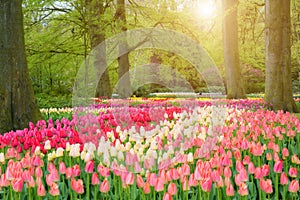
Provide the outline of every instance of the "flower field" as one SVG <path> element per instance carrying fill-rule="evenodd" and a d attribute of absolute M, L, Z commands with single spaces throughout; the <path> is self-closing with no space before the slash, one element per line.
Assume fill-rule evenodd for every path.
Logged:
<path fill-rule="evenodd" d="M 6 199 L 169 199 L 275 199 L 300 199 L 299 185 L 300 155 L 300 121 L 294 114 L 266 110 L 268 106 L 261 99 L 232 101 L 226 100 L 184 100 L 150 99 L 132 100 L 105 100 L 97 101 L 90 107 L 59 110 L 42 110 L 43 115 L 50 120 L 41 120 L 35 124 L 30 123 L 28 129 L 8 132 L 0 136 L 0 189 L 0 199 Z"/>

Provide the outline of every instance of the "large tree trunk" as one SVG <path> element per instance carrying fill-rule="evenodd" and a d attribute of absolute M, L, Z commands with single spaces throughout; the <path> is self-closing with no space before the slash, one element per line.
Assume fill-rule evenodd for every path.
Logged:
<path fill-rule="evenodd" d="M 238 42 L 238 33 L 237 14 L 238 0 L 223 0 L 223 29 L 223 41 L 224 57 L 226 73 L 227 99 L 234 99 L 245 98 L 245 93 L 241 74 L 239 57 Z"/>
<path fill-rule="evenodd" d="M 290 12 L 290 0 L 266 0 L 266 27 L 265 31 L 266 57 L 266 76 L 265 99 L 266 102 L 271 104 L 274 110 L 281 110 L 293 112 L 297 112 L 297 108 L 293 99 L 292 89 L 291 70 L 291 48 L 290 39 L 291 29 Z"/>
<path fill-rule="evenodd" d="M 118 93 L 120 98 L 126 98 L 130 96 L 131 94 L 131 86 L 129 72 L 130 64 L 127 50 L 128 48 L 127 41 L 120 41 L 119 47 L 119 51 L 120 53 L 125 52 L 127 52 L 119 57 L 118 60 L 119 67 L 118 72 Z M 117 5 L 116 18 L 119 19 L 119 23 L 121 27 L 122 31 L 127 31 L 126 22 L 126 21 L 125 0 L 117 0 Z"/>
<path fill-rule="evenodd" d="M 106 61 L 106 50 L 105 45 L 100 46 L 104 48 L 96 48 L 98 45 L 105 41 L 105 34 L 103 29 L 101 26 L 101 21 L 102 21 L 101 17 L 104 12 L 104 0 L 86 0 L 86 4 L 88 9 L 89 27 L 89 33 L 90 37 L 91 47 L 94 53 L 94 66 L 96 69 L 96 80 L 98 81 L 96 90 L 95 97 L 112 97 L 112 91 L 110 83 L 110 79 Z"/>
<path fill-rule="evenodd" d="M 24 37 L 23 22 L 22 5 L 22 0 L 0 0 L 0 71 L 1 69 L 0 78 L 0 132 L 4 132 L 13 129 L 23 129 L 24 127 L 28 127 L 28 122 L 35 122 L 39 119 L 41 119 L 41 115 L 36 102 L 28 72 L 25 52 Z"/>

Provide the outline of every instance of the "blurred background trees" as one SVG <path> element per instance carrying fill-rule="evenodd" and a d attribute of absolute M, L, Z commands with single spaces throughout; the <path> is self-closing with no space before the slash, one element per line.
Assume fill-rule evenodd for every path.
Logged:
<path fill-rule="evenodd" d="M 126 23 L 121 23 L 118 17 L 118 1 L 102 0 L 74 0 L 62 1 L 46 0 L 42 1 L 32 0 L 23 0 L 24 21 L 26 50 L 30 75 L 35 93 L 41 107 L 56 106 L 62 107 L 71 104 L 72 89 L 77 71 L 90 51 L 102 41 L 120 32 L 125 28 L 129 30 L 137 28 L 149 27 L 168 28 L 184 34 L 190 37 L 200 44 L 209 54 L 215 62 L 225 81 L 225 69 L 222 39 L 222 0 L 163 0 L 145 1 L 133 0 L 125 1 Z M 265 64 L 265 0 L 239 0 L 237 17 L 238 21 L 238 35 L 240 67 L 244 85 L 245 93 L 264 93 L 266 69 Z M 196 92 L 207 92 L 206 86 L 201 74 L 197 74 L 192 65 L 181 57 L 156 49 L 134 50 L 128 54 L 129 69 L 134 71 L 135 67 L 150 63 L 150 59 L 153 54 L 159 55 L 163 65 L 171 66 L 182 74 L 190 83 Z M 293 83 L 293 93 L 299 92 L 299 76 L 300 66 L 299 62 L 300 48 L 300 2 L 296 0 L 291 0 L 291 79 Z M 97 96 L 108 96 L 117 91 L 112 91 L 118 80 L 119 62 L 115 61 L 109 67 L 103 81 L 109 83 L 105 93 L 98 93 Z M 145 85 L 133 94 L 145 96 L 151 92 L 168 91 L 162 86 L 149 86 Z M 88 6 L 95 3 L 99 8 Z M 171 74 L 169 80 L 174 81 Z"/>

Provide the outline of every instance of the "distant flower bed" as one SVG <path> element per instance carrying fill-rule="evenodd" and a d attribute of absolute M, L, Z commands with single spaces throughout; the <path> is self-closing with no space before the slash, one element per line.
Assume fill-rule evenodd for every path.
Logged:
<path fill-rule="evenodd" d="M 137 102 L 133 101 L 108 100 L 104 103 L 98 102 L 88 108 L 77 108 L 66 111 L 73 114 L 71 119 L 40 121 L 36 124 L 30 124 L 29 128 L 17 131 L 12 131 L 0 136 L 0 161 L 1 165 L 0 176 L 0 199 L 62 199 L 298 199 L 299 194 L 300 146 L 300 121 L 293 114 L 280 112 L 276 113 L 265 109 L 267 105 L 262 100 L 218 101 L 182 101 L 175 99 L 171 101 L 145 99 Z M 51 113 L 64 112 L 64 110 L 47 110 Z"/>

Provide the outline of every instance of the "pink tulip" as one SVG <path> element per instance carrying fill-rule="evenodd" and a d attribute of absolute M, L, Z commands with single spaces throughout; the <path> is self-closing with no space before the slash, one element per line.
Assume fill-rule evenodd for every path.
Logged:
<path fill-rule="evenodd" d="M 60 162 L 59 165 L 59 173 L 62 174 L 66 174 L 66 166 L 64 162 Z"/>
<path fill-rule="evenodd" d="M 92 175 L 92 181 L 91 179 L 92 185 L 98 185 L 100 182 L 98 175 L 95 171 Z"/>
<path fill-rule="evenodd" d="M 146 182 L 143 188 L 143 190 L 145 194 L 149 194 L 151 191 L 150 184 L 147 182 Z"/>
<path fill-rule="evenodd" d="M 230 167 L 225 167 L 224 170 L 224 177 L 231 177 L 232 175 L 232 173 Z"/>
<path fill-rule="evenodd" d="M 68 167 L 66 170 L 66 178 L 69 179 L 73 176 L 72 175 L 73 171 L 71 167 Z"/>
<path fill-rule="evenodd" d="M 289 155 L 289 150 L 287 148 L 283 148 L 282 151 L 282 157 L 284 161 Z"/>
<path fill-rule="evenodd" d="M 37 189 L 37 195 L 40 196 L 45 196 L 46 195 L 46 191 L 44 186 L 41 182 L 41 184 L 38 184 Z"/>
<path fill-rule="evenodd" d="M 100 191 L 103 193 L 108 193 L 108 192 L 110 189 L 110 185 L 107 179 L 106 179 L 101 183 L 100 187 Z"/>
<path fill-rule="evenodd" d="M 246 184 L 244 183 L 242 183 L 239 187 L 238 192 L 241 196 L 245 196 L 248 195 L 248 189 Z"/>
<path fill-rule="evenodd" d="M 270 179 L 264 180 L 265 179 L 260 179 L 260 188 L 265 192 L 268 194 L 269 194 L 273 193 L 272 182 Z"/>
<path fill-rule="evenodd" d="M 145 183 L 141 175 L 137 174 L 136 179 L 137 187 L 139 188 L 143 188 L 145 184 Z"/>
<path fill-rule="evenodd" d="M 43 177 L 43 172 L 41 168 L 41 167 L 38 166 L 35 170 L 35 176 L 38 177 Z"/>
<path fill-rule="evenodd" d="M 154 188 L 156 192 L 160 192 L 164 190 L 164 180 L 161 178 L 159 177 L 155 180 L 157 180 L 155 186 L 154 184 Z"/>
<path fill-rule="evenodd" d="M 77 164 L 75 164 L 72 168 L 72 176 L 75 177 L 79 176 L 81 171 L 80 166 Z"/>
<path fill-rule="evenodd" d="M 288 186 L 288 191 L 293 193 L 297 193 L 299 189 L 299 184 L 298 180 L 292 180 L 290 183 L 289 188 Z"/>
<path fill-rule="evenodd" d="M 279 160 L 280 161 L 276 161 L 274 165 L 274 169 L 273 169 L 275 173 L 282 173 L 283 165 L 283 161 Z"/>
<path fill-rule="evenodd" d="M 295 164 L 300 164 L 300 161 L 297 155 L 295 153 L 292 157 L 292 163 Z"/>
<path fill-rule="evenodd" d="M 94 169 L 94 161 L 93 160 L 89 160 L 89 162 L 88 160 L 85 166 L 85 172 L 88 173 L 93 173 Z"/>
<path fill-rule="evenodd" d="M 298 172 L 297 168 L 291 167 L 290 166 L 289 172 L 289 176 L 292 177 L 297 177 L 298 173 Z"/>
<path fill-rule="evenodd" d="M 255 172 L 255 167 L 253 163 L 254 162 L 250 162 L 248 165 L 248 173 L 250 174 L 254 174 Z"/>
<path fill-rule="evenodd" d="M 172 195 L 176 195 L 177 193 L 177 187 L 175 183 L 171 182 L 168 186 L 168 193 Z"/>
<path fill-rule="evenodd" d="M 270 166 L 266 164 L 264 164 L 261 168 L 262 175 L 264 176 L 268 176 L 270 171 Z"/>
<path fill-rule="evenodd" d="M 58 185 L 54 182 L 53 181 L 50 187 L 49 193 L 53 196 L 58 196 L 60 194 Z"/>
<path fill-rule="evenodd" d="M 229 196 L 234 196 L 234 189 L 232 185 L 233 184 L 229 184 L 228 186 L 227 184 L 226 191 L 226 195 Z"/>
<path fill-rule="evenodd" d="M 163 199 L 164 200 L 172 200 L 172 195 L 167 192 L 167 193 L 164 194 Z"/>
<path fill-rule="evenodd" d="M 13 190 L 17 192 L 21 192 L 23 188 L 23 184 L 24 182 L 22 178 L 19 178 L 14 180 L 13 179 L 12 184 Z"/>
<path fill-rule="evenodd" d="M 126 172 L 125 180 L 125 184 L 129 185 L 133 185 L 134 181 L 134 174 L 132 172 L 128 172 L 127 174 Z"/>
<path fill-rule="evenodd" d="M 97 170 L 101 176 L 105 177 L 109 177 L 110 176 L 110 172 L 109 168 L 105 167 L 100 164 L 99 164 L 97 168 Z"/>
<path fill-rule="evenodd" d="M 203 180 L 200 182 L 200 183 L 203 191 L 208 192 L 210 192 L 212 187 L 212 179 L 211 178 L 207 178 Z"/>
<path fill-rule="evenodd" d="M 75 180 L 73 177 L 71 180 L 71 186 L 72 190 L 79 194 L 83 194 L 84 192 L 83 181 L 81 179 Z"/>
<path fill-rule="evenodd" d="M 280 180 L 280 184 L 283 185 L 287 185 L 288 183 L 288 179 L 287 175 L 283 172 L 282 174 L 281 172 Z"/>

